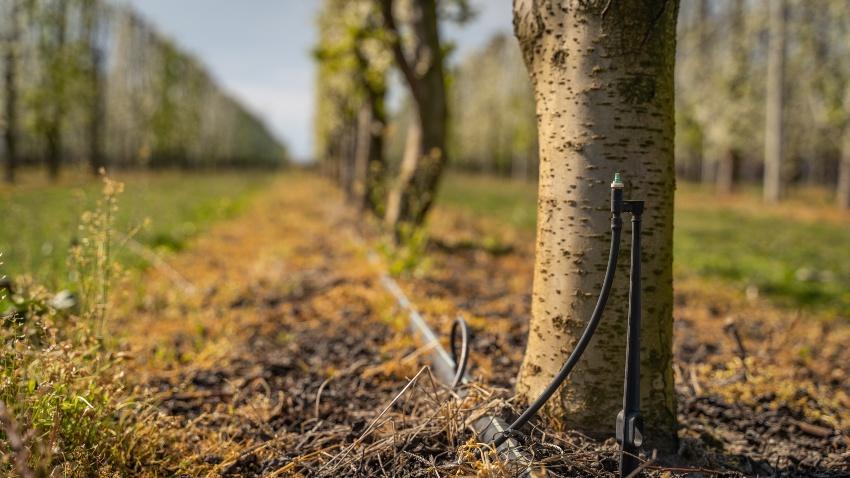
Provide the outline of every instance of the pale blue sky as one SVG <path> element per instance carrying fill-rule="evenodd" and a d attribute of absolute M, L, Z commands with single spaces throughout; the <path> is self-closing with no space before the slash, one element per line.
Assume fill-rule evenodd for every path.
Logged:
<path fill-rule="evenodd" d="M 124 0 L 134 6 L 162 32 L 176 40 L 178 44 L 201 59 L 223 86 L 265 119 L 275 133 L 284 140 L 296 157 L 303 159 L 310 156 L 312 140 L 311 129 L 314 94 L 312 89 L 314 71 L 310 51 L 316 40 L 315 16 L 321 0 Z M 483 44 L 496 31 L 511 31 L 511 0 L 472 0 L 479 14 L 472 22 L 462 27 L 446 25 L 444 32 L 447 39 L 455 41 L 458 46 L 454 61 Z"/>

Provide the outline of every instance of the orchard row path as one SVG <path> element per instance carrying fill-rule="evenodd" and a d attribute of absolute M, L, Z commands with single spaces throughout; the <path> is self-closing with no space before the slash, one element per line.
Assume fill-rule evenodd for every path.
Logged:
<path fill-rule="evenodd" d="M 437 209 L 430 224 L 431 239 L 422 249 L 385 255 L 380 266 L 367 261 L 367 248 L 387 250 L 374 227 L 343 206 L 342 197 L 330 183 L 305 173 L 285 173 L 239 217 L 214 226 L 188 248 L 145 274 L 142 286 L 127 288 L 117 314 L 116 332 L 127 338 L 128 377 L 137 395 L 153 404 L 140 420 L 138 446 L 157 447 L 160 461 L 147 464 L 152 475 L 206 476 L 505 476 L 516 470 L 479 444 L 466 425 L 470 417 L 483 413 L 516 413 L 511 392 L 524 345 L 530 302 L 534 239 L 494 222 L 460 212 Z M 850 379 L 843 364 L 850 363 L 850 326 L 803 320 L 719 288 L 684 281 L 676 284 L 676 371 L 682 429 L 678 462 L 732 476 L 759 474 L 837 476 L 850 469 Z M 405 331 L 405 314 L 379 284 L 379 268 L 401 271 L 399 281 L 439 334 L 447 332 L 454 317 L 461 313 L 473 327 L 472 374 L 479 378 L 463 400 L 431 378 L 424 352 Z M 613 476 L 617 466 L 614 440 L 597 441 L 538 422 L 527 451 L 553 476 Z"/>

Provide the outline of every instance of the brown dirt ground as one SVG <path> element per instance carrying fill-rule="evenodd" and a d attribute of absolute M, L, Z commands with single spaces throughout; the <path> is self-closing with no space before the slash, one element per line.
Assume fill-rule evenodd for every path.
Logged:
<path fill-rule="evenodd" d="M 126 288 L 118 331 L 127 338 L 128 375 L 140 396 L 154 404 L 141 420 L 139 443 L 154 444 L 156 459 L 140 465 L 140 475 L 158 476 L 510 476 L 518 471 L 475 441 L 466 420 L 477 413 L 511 413 L 510 390 L 522 353 L 530 299 L 532 254 L 529 237 L 492 222 L 440 209 L 434 216 L 427 264 L 400 282 L 438 331 L 445 333 L 456 314 L 464 314 L 474 331 L 472 373 L 481 379 L 463 400 L 430 377 L 424 354 L 404 331 L 404 315 L 379 285 L 377 268 L 369 265 L 363 248 L 353 237 L 370 229 L 352 218 L 331 186 L 309 175 L 288 175 L 241 217 L 217 226 L 168 263 L 196 287 L 194 294 L 180 288 L 162 271 L 150 270 L 140 287 Z M 717 285 L 681 281 L 677 283 L 676 368 L 682 443 L 678 460 L 659 461 L 648 470 L 654 477 L 700 473 L 728 476 L 846 476 L 850 469 L 850 380 L 848 376 L 850 325 L 813 320 L 775 309 Z M 615 476 L 616 443 L 599 442 L 539 420 L 530 432 L 527 451 L 553 476 Z M 485 234 L 499 236 L 510 252 L 490 254 L 476 243 Z M 663 468 L 659 464 L 679 461 L 693 469 Z M 734 331 L 741 337 L 743 351 L 734 339 Z"/>

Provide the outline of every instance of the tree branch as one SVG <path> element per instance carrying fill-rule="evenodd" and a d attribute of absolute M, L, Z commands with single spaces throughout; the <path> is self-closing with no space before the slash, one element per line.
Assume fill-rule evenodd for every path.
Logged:
<path fill-rule="evenodd" d="M 414 94 L 418 90 L 417 86 L 419 78 L 414 71 L 404 52 L 402 47 L 400 34 L 396 25 L 393 10 L 393 0 L 377 0 L 380 4 L 382 14 L 385 27 L 391 35 L 390 46 L 396 62 L 411 90 Z"/>

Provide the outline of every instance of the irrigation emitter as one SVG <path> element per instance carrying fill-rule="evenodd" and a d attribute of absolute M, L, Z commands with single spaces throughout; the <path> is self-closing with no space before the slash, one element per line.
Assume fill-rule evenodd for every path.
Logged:
<path fill-rule="evenodd" d="M 625 477 L 633 473 L 639 466 L 638 452 L 643 442 L 643 422 L 640 413 L 640 333 L 641 311 L 641 221 L 644 208 L 644 200 L 623 200 L 624 185 L 620 173 L 616 173 L 611 186 L 611 242 L 607 268 L 597 302 L 590 318 L 574 349 L 556 376 L 541 394 L 493 443 L 498 448 L 532 418 L 551 397 L 572 371 L 590 342 L 601 320 L 611 289 L 619 256 L 623 213 L 631 214 L 632 229 L 629 300 L 623 406 L 616 419 L 616 435 L 620 448 L 620 476 Z M 453 330 L 452 345 L 454 350 L 456 330 Z M 462 351 L 461 356 L 465 358 L 467 354 Z"/>
<path fill-rule="evenodd" d="M 492 440 L 494 447 L 526 461 L 521 451 L 515 449 L 513 437 L 518 435 L 520 429 L 542 408 L 572 371 L 589 344 L 601 320 L 611 289 L 619 256 L 624 213 L 631 214 L 632 229 L 630 267 L 629 306 L 627 320 L 627 338 L 623 406 L 616 419 L 616 435 L 620 448 L 620 460 L 619 471 L 621 477 L 628 477 L 639 469 L 638 453 L 644 440 L 642 418 L 640 414 L 640 333 L 641 311 L 641 222 L 644 209 L 644 200 L 624 200 L 624 184 L 618 172 L 611 184 L 611 242 L 606 272 L 596 304 L 589 320 L 574 349 L 556 376 L 541 394 L 514 422 L 507 426 L 497 417 L 481 417 L 473 424 L 480 438 L 486 441 Z M 394 295 L 401 306 L 408 310 L 411 328 L 425 343 L 433 347 L 434 370 L 441 381 L 454 388 L 469 379 L 466 370 L 469 353 L 470 337 L 468 326 L 460 317 L 453 323 L 450 340 L 451 356 L 443 349 L 434 333 L 391 277 L 384 272 L 381 282 L 383 286 Z M 369 260 L 377 261 L 377 256 L 372 253 Z"/>

